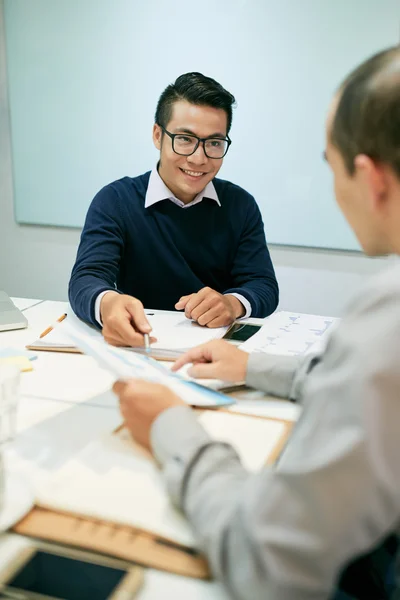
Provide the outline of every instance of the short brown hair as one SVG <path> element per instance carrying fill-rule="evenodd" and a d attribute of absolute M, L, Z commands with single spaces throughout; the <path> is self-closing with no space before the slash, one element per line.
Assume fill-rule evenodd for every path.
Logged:
<path fill-rule="evenodd" d="M 354 159 L 359 154 L 365 154 L 374 159 L 390 166 L 400 178 L 400 47 L 397 46 L 378 53 L 370 58 L 358 67 L 347 77 L 338 90 L 339 99 L 330 134 L 332 143 L 339 151 L 350 174 L 354 174 Z"/>
<path fill-rule="evenodd" d="M 232 121 L 232 108 L 235 104 L 235 99 L 233 95 L 225 89 L 217 81 L 198 72 L 191 72 L 179 76 L 174 83 L 169 85 L 163 92 L 160 97 L 157 106 L 155 116 L 155 123 L 166 128 L 172 116 L 172 111 L 174 103 L 180 100 L 185 100 L 196 105 L 202 105 L 222 109 L 226 112 L 227 118 L 227 134 L 230 130 Z"/>

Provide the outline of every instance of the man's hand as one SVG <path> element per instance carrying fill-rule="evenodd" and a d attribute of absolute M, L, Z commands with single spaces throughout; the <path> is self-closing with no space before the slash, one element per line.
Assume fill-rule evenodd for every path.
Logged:
<path fill-rule="evenodd" d="M 151 426 L 159 414 L 172 407 L 182 405 L 187 406 L 187 404 L 168 388 L 162 385 L 147 382 L 143 380 L 132 379 L 127 382 L 116 382 L 113 387 L 114 393 L 119 396 L 121 412 L 124 418 L 126 425 L 137 442 L 146 448 L 151 450 L 150 436 Z"/>
<path fill-rule="evenodd" d="M 245 309 L 239 300 L 234 295 L 223 295 L 208 287 L 204 287 L 198 292 L 190 295 L 181 297 L 174 307 L 178 310 L 184 310 L 186 318 L 192 319 L 201 325 L 213 328 L 230 325 L 235 319 L 239 318 L 245 314 Z"/>
<path fill-rule="evenodd" d="M 143 333 L 151 333 L 151 327 L 145 315 L 142 303 L 135 298 L 127 295 L 122 295 L 116 292 L 110 291 L 102 297 L 100 305 L 100 314 L 103 325 L 102 333 L 105 340 L 109 343 L 115 346 L 143 346 L 144 342 Z M 151 343 L 157 340 L 155 338 L 150 338 Z"/>
<path fill-rule="evenodd" d="M 188 370 L 188 374 L 195 378 L 200 378 L 219 379 L 230 382 L 238 382 L 245 381 L 249 354 L 244 352 L 222 340 L 217 340 L 199 346 L 190 350 L 177 360 L 171 369 L 176 372 L 183 366 L 188 363 L 193 363 L 193 366 Z"/>

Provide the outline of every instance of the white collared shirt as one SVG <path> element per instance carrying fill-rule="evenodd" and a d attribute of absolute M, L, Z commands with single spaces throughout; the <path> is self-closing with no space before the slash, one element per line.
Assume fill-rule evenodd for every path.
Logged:
<path fill-rule="evenodd" d="M 192 201 L 186 204 L 179 199 L 171 192 L 162 179 L 158 172 L 157 167 L 151 171 L 145 199 L 145 208 L 148 208 L 156 203 L 167 199 L 171 201 L 182 208 L 188 208 L 201 202 L 205 197 L 215 201 L 220 207 L 221 204 L 214 186 L 211 180 L 204 189 L 198 194 L 195 197 Z"/>

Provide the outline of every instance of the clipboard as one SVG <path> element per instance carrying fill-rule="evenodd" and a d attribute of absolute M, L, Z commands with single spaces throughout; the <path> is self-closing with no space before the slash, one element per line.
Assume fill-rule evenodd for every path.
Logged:
<path fill-rule="evenodd" d="M 26 536 L 77 547 L 140 564 L 144 566 L 173 573 L 184 576 L 202 579 L 209 579 L 211 575 L 206 558 L 195 548 L 186 546 L 166 537 L 140 528 L 118 524 L 108 520 L 95 518 L 75 512 L 54 509 L 36 504 L 29 514 L 13 527 L 13 532 Z M 293 426 L 293 422 L 273 418 L 245 415 L 251 418 L 278 422 L 284 424 L 283 432 L 266 461 L 267 466 L 274 464 L 280 455 L 289 437 Z M 196 409 L 197 414 L 211 412 L 206 409 Z M 216 411 L 235 415 L 240 413 L 233 413 L 225 409 Z M 120 426 L 114 433 L 118 433 L 124 426 Z"/>
<path fill-rule="evenodd" d="M 14 526 L 13 531 L 18 534 L 26 536 L 85 549 L 139 564 L 147 567 L 174 573 L 179 575 L 202 579 L 210 579 L 210 573 L 206 559 L 195 550 L 181 546 L 172 541 L 132 527 L 125 527 L 108 522 L 73 514 L 50 510 L 36 505 L 26 517 Z"/>

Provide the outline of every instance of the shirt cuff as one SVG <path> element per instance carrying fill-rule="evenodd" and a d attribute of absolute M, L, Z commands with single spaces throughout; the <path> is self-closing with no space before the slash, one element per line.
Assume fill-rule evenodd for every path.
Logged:
<path fill-rule="evenodd" d="M 268 354 L 263 352 L 254 352 L 250 354 L 247 366 L 246 379 L 246 384 L 253 388 L 262 390 L 273 395 L 290 399 L 296 373 L 301 363 L 300 357 L 296 356 L 284 356 Z"/>
<path fill-rule="evenodd" d="M 193 410 L 185 406 L 177 406 L 168 409 L 160 414 L 153 423 L 151 430 L 151 443 L 154 455 L 162 467 L 166 480 L 169 493 L 174 504 L 181 508 L 183 485 L 186 471 L 202 447 L 212 443 L 211 439 L 199 423 Z"/>
<path fill-rule="evenodd" d="M 101 301 L 103 297 L 103 296 L 112 291 L 116 291 L 109 289 L 111 290 L 106 290 L 100 293 L 97 297 L 95 301 L 94 312 L 95 310 L 95 318 L 98 324 L 103 328 L 103 324 L 101 320 L 100 309 Z"/>
<path fill-rule="evenodd" d="M 252 308 L 250 302 L 242 295 L 238 293 L 233 292 L 231 293 L 227 293 L 223 295 L 231 295 L 235 297 L 240 301 L 243 306 L 245 310 L 245 314 L 237 320 L 248 318 L 251 316 Z"/>

